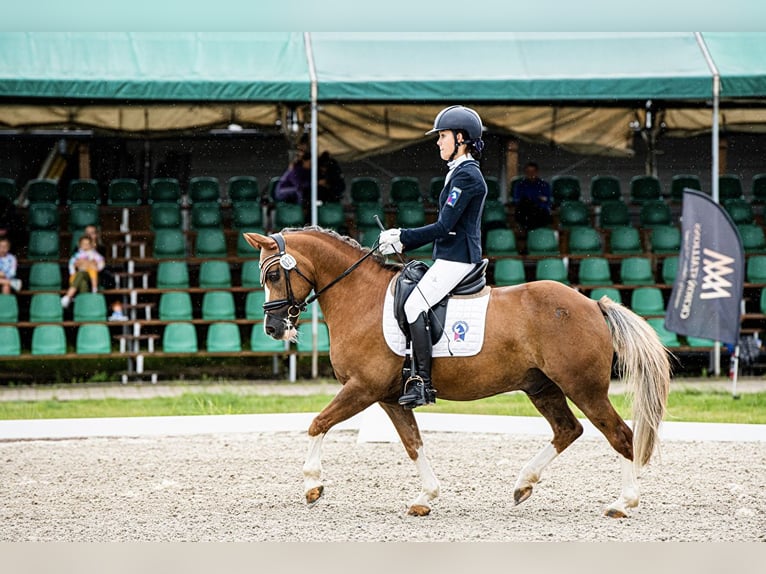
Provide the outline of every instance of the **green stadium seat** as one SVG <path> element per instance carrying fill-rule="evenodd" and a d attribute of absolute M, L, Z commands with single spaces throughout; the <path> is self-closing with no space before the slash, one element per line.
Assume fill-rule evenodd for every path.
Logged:
<path fill-rule="evenodd" d="M 38 325 L 33 330 L 31 346 L 31 355 L 61 355 L 66 354 L 67 350 L 65 331 L 62 325 Z"/>
<path fill-rule="evenodd" d="M 6 198 L 12 202 L 15 202 L 19 194 L 18 186 L 15 179 L 10 178 L 0 177 L 0 198 Z"/>
<path fill-rule="evenodd" d="M 587 257 L 580 261 L 578 269 L 578 282 L 583 285 L 611 285 L 613 282 L 611 276 L 609 261 L 605 258 L 601 257 Z"/>
<path fill-rule="evenodd" d="M 686 188 L 702 191 L 701 183 L 699 177 L 695 175 L 685 174 L 676 174 L 671 179 L 670 201 L 674 203 L 681 203 L 683 196 L 683 190 Z"/>
<path fill-rule="evenodd" d="M 219 202 L 195 202 L 191 208 L 191 227 L 196 230 L 204 228 L 221 228 L 223 220 Z"/>
<path fill-rule="evenodd" d="M 631 294 L 631 309 L 636 313 L 642 316 L 659 315 L 665 315 L 665 305 L 663 299 L 662 291 L 656 287 L 640 287 L 633 290 Z"/>
<path fill-rule="evenodd" d="M 622 303 L 622 299 L 621 292 L 617 288 L 611 287 L 598 287 L 600 288 L 595 288 L 590 292 L 589 297 L 594 300 L 598 301 L 604 296 L 606 296 L 613 301 L 618 303 Z"/>
<path fill-rule="evenodd" d="M 599 254 L 603 253 L 603 247 L 601 234 L 594 228 L 589 226 L 573 227 L 569 232 L 569 253 L 576 255 Z"/>
<path fill-rule="evenodd" d="M 722 205 L 735 224 L 736 225 L 756 223 L 753 209 L 749 202 L 743 198 L 736 198 L 724 201 Z"/>
<path fill-rule="evenodd" d="M 232 286 L 230 266 L 227 261 L 217 260 L 209 260 L 201 262 L 199 270 L 199 287 L 203 288 L 214 289 L 228 288 Z"/>
<path fill-rule="evenodd" d="M 643 252 L 640 235 L 638 229 L 630 226 L 620 226 L 612 229 L 610 235 L 610 253 L 622 255 L 639 254 Z"/>
<path fill-rule="evenodd" d="M 206 338 L 206 348 L 209 353 L 222 352 L 238 352 L 242 351 L 242 345 L 240 331 L 238 325 L 234 323 L 224 322 L 217 322 L 209 325 Z"/>
<path fill-rule="evenodd" d="M 298 331 L 296 348 L 298 352 L 305 353 L 312 352 L 313 347 L 312 324 L 309 322 L 299 324 Z M 319 322 L 317 325 L 317 350 L 321 353 L 327 353 L 330 349 L 330 341 L 328 328 L 325 322 Z"/>
<path fill-rule="evenodd" d="M 600 206 L 598 221 L 599 221 L 599 227 L 610 229 L 617 227 L 631 225 L 630 214 L 628 205 L 623 200 L 610 200 L 603 202 Z"/>
<path fill-rule="evenodd" d="M 607 201 L 622 201 L 622 195 L 620 182 L 617 177 L 609 175 L 598 175 L 591 178 L 590 191 L 590 202 L 594 205 L 599 205 Z"/>
<path fill-rule="evenodd" d="M 670 256 L 672 257 L 667 257 L 662 260 L 661 269 L 661 275 L 664 284 L 673 284 L 677 275 L 679 258 L 678 256 Z"/>
<path fill-rule="evenodd" d="M 235 319 L 235 305 L 233 295 L 231 291 L 209 291 L 203 294 L 202 305 L 202 319 L 210 321 L 226 321 Z"/>
<path fill-rule="evenodd" d="M 425 225 L 425 207 L 422 202 L 408 201 L 404 201 L 396 203 L 396 226 L 403 228 L 413 228 Z"/>
<path fill-rule="evenodd" d="M 141 190 L 137 180 L 132 178 L 118 178 L 110 181 L 107 193 L 107 204 L 114 206 L 119 206 L 128 207 L 142 204 Z"/>
<path fill-rule="evenodd" d="M 59 250 L 60 248 L 58 232 L 53 230 L 34 230 L 29 232 L 29 241 L 27 251 L 27 258 L 34 260 L 57 260 L 59 257 Z"/>
<path fill-rule="evenodd" d="M 260 250 L 254 248 L 246 241 L 244 234 L 251 232 L 258 233 L 263 235 L 266 232 L 261 228 L 243 228 L 237 230 L 236 238 L 236 253 L 237 257 L 246 258 L 256 258 L 260 256 Z"/>
<path fill-rule="evenodd" d="M 227 194 L 229 201 L 233 204 L 241 202 L 260 202 L 260 191 L 257 178 L 253 176 L 241 175 L 243 176 L 234 176 L 229 179 L 227 185 Z"/>
<path fill-rule="evenodd" d="M 107 317 L 107 308 L 105 295 L 102 293 L 81 293 L 74 297 L 73 304 L 73 317 L 74 321 L 83 322 L 91 322 L 106 321 Z"/>
<path fill-rule="evenodd" d="M 402 202 L 423 201 L 418 178 L 411 176 L 394 176 L 390 182 L 390 202 L 396 204 Z"/>
<path fill-rule="evenodd" d="M 225 258 L 227 255 L 227 246 L 224 231 L 220 228 L 202 228 L 197 230 L 194 245 L 194 252 L 196 257 L 201 258 Z"/>
<path fill-rule="evenodd" d="M 363 203 L 381 203 L 381 191 L 380 184 L 377 178 L 362 176 L 351 179 L 350 191 L 352 203 L 356 204 Z"/>
<path fill-rule="evenodd" d="M 76 338 L 76 354 L 108 354 L 112 352 L 111 335 L 108 326 L 104 324 L 86 324 L 78 327 Z"/>
<path fill-rule="evenodd" d="M 30 322 L 39 323 L 57 323 L 63 321 L 63 310 L 60 295 L 53 293 L 34 293 L 30 299 L 29 316 Z"/>
<path fill-rule="evenodd" d="M 760 302 L 759 309 L 760 313 L 765 314 L 766 314 L 766 287 L 765 287 L 761 289 Z"/>
<path fill-rule="evenodd" d="M 62 289 L 62 277 L 61 268 L 59 264 L 55 262 L 36 262 L 31 265 L 30 270 L 28 284 L 28 289 L 32 291 L 58 291 Z"/>
<path fill-rule="evenodd" d="M 646 320 L 653 329 L 654 329 L 663 345 L 669 348 L 680 347 L 681 345 L 676 334 L 666 329 L 664 323 L 664 318 L 650 318 Z"/>
<path fill-rule="evenodd" d="M 241 286 L 244 287 L 256 289 L 260 289 L 260 262 L 256 260 L 248 260 L 243 263 L 241 270 Z"/>
<path fill-rule="evenodd" d="M 629 194 L 631 202 L 637 204 L 642 204 L 647 201 L 661 200 L 662 196 L 662 191 L 660 182 L 657 177 L 650 175 L 638 175 L 631 178 L 629 186 Z"/>
<path fill-rule="evenodd" d="M 546 227 L 541 227 L 530 230 L 527 237 L 527 250 L 529 255 L 551 255 L 560 253 L 557 233 L 553 229 Z"/>
<path fill-rule="evenodd" d="M 232 224 L 235 229 L 258 228 L 263 227 L 263 210 L 259 201 L 239 201 L 232 204 Z"/>
<path fill-rule="evenodd" d="M 265 302 L 265 291 L 260 289 L 249 292 L 247 295 L 245 305 L 245 315 L 248 320 L 256 320 L 261 321 L 264 317 L 264 312 L 263 305 Z"/>
<path fill-rule="evenodd" d="M 191 178 L 189 182 L 188 195 L 188 199 L 190 203 L 220 202 L 221 199 L 219 181 L 216 177 L 206 176 L 197 176 Z"/>
<path fill-rule="evenodd" d="M 320 227 L 337 231 L 345 229 L 346 225 L 344 207 L 342 203 L 326 202 L 317 207 L 317 222 Z"/>
<path fill-rule="evenodd" d="M 94 226 L 98 227 L 100 223 L 100 214 L 98 205 L 94 203 L 74 203 L 69 208 L 69 227 L 70 231 L 81 230 L 88 226 Z"/>
<path fill-rule="evenodd" d="M 149 204 L 166 203 L 173 203 L 180 204 L 182 197 L 182 191 L 178 179 L 174 178 L 154 178 L 150 181 L 148 202 Z"/>
<path fill-rule="evenodd" d="M 274 227 L 277 231 L 286 228 L 291 228 L 302 227 L 305 223 L 305 217 L 302 206 L 297 204 L 282 202 L 277 202 L 275 206 L 274 215 Z"/>
<path fill-rule="evenodd" d="M 569 175 L 558 175 L 552 177 L 550 181 L 552 192 L 554 206 L 558 206 L 567 201 L 576 201 L 581 199 L 581 185 L 578 177 Z"/>
<path fill-rule="evenodd" d="M 188 264 L 184 261 L 160 261 L 157 266 L 156 285 L 157 289 L 187 289 L 190 285 Z"/>
<path fill-rule="evenodd" d="M 173 322 L 166 325 L 163 331 L 162 342 L 163 352 L 168 353 L 198 353 L 198 345 L 196 329 L 192 323 L 186 322 Z"/>
<path fill-rule="evenodd" d="M 434 204 L 438 204 L 438 200 L 445 183 L 445 176 L 435 176 L 430 179 L 429 184 L 429 191 L 428 198 L 430 203 Z"/>
<path fill-rule="evenodd" d="M 501 257 L 511 255 L 518 255 L 518 251 L 517 247 L 516 238 L 513 230 L 505 228 L 497 228 L 486 231 L 486 245 L 485 250 L 487 255 L 491 257 Z"/>
<path fill-rule="evenodd" d="M 672 215 L 670 206 L 661 200 L 645 200 L 642 204 L 639 214 L 639 222 L 642 227 L 652 227 L 670 225 L 672 224 Z"/>
<path fill-rule="evenodd" d="M 537 280 L 548 280 L 557 281 L 565 284 L 569 284 L 568 275 L 568 270 L 566 264 L 562 258 L 545 258 L 536 261 L 535 278 Z"/>
<path fill-rule="evenodd" d="M 59 226 L 59 216 L 58 205 L 51 203 L 31 203 L 28 208 L 27 216 L 28 214 L 27 225 L 30 230 L 58 230 Z"/>
<path fill-rule="evenodd" d="M 374 228 L 380 230 L 375 220 L 376 215 L 381 222 L 385 223 L 385 216 L 383 208 L 381 204 L 377 203 L 364 202 L 355 205 L 355 223 L 358 228 Z"/>
<path fill-rule="evenodd" d="M 751 203 L 755 205 L 761 205 L 766 204 L 766 173 L 761 173 L 753 175 L 751 189 Z"/>
<path fill-rule="evenodd" d="M 651 260 L 646 257 L 629 257 L 621 260 L 620 271 L 620 283 L 627 285 L 654 285 L 655 283 Z"/>
<path fill-rule="evenodd" d="M 150 218 L 152 230 L 165 229 L 182 229 L 182 225 L 183 221 L 181 207 L 178 203 L 155 203 L 151 205 Z"/>
<path fill-rule="evenodd" d="M 736 226 L 740 235 L 745 252 L 749 254 L 756 253 L 762 253 L 766 252 L 766 239 L 763 228 L 757 224 L 751 223 L 753 224 L 743 224 Z"/>
<path fill-rule="evenodd" d="M 82 204 L 90 204 L 99 205 L 101 202 L 100 192 L 97 180 L 85 178 L 71 180 L 67 189 L 67 202 L 69 205 Z"/>
<path fill-rule="evenodd" d="M 251 333 L 251 350 L 257 352 L 266 352 L 281 353 L 286 351 L 286 342 L 281 340 L 277 340 L 266 334 L 262 323 L 258 323 L 253 325 Z"/>
<path fill-rule="evenodd" d="M 563 228 L 571 228 L 581 226 L 590 226 L 590 212 L 588 206 L 583 202 L 579 200 L 566 200 L 558 207 L 558 215 L 559 225 Z"/>
<path fill-rule="evenodd" d="M 714 340 L 707 338 L 691 336 L 686 335 L 687 346 L 693 347 L 706 348 L 714 346 L 715 342 Z"/>
<path fill-rule="evenodd" d="M 0 323 L 14 323 L 18 322 L 19 313 L 18 302 L 15 294 L 0 294 Z"/>
<path fill-rule="evenodd" d="M 743 188 L 741 178 L 735 174 L 724 174 L 719 176 L 719 201 L 723 204 L 726 200 L 742 198 L 743 196 Z"/>
<path fill-rule="evenodd" d="M 498 200 L 487 200 L 486 199 L 482 216 L 482 227 L 487 231 L 496 228 L 508 228 L 508 219 L 505 204 Z"/>
<path fill-rule="evenodd" d="M 39 203 L 51 203 L 57 205 L 59 204 L 58 182 L 53 179 L 39 178 L 28 181 L 26 197 L 30 204 Z"/>
<path fill-rule="evenodd" d="M 500 200 L 500 184 L 498 178 L 494 176 L 485 176 L 485 181 L 488 189 L 486 199 L 489 200 Z M 437 200 L 438 198 L 438 192 L 437 194 Z M 442 187 L 443 189 L 443 182 Z"/>
<path fill-rule="evenodd" d="M 6 325 L 0 325 L 0 356 L 17 356 L 21 354 L 21 344 L 19 331 L 16 326 Z"/>
<path fill-rule="evenodd" d="M 681 245 L 681 232 L 678 227 L 671 225 L 656 226 L 651 230 L 650 241 L 650 248 L 653 253 L 658 254 L 673 254 L 679 252 Z"/>
<path fill-rule="evenodd" d="M 357 229 L 357 238 L 362 247 L 370 248 L 371 249 L 375 246 L 381 230 L 377 227 L 361 227 Z"/>
<path fill-rule="evenodd" d="M 766 255 L 754 255 L 747 258 L 746 273 L 747 282 L 752 283 L 766 283 Z"/>
<path fill-rule="evenodd" d="M 162 321 L 189 321 L 193 319 L 193 310 L 191 297 L 188 291 L 169 291 L 161 294 L 159 304 L 159 319 Z"/>
<path fill-rule="evenodd" d="M 153 251 L 154 257 L 158 259 L 179 258 L 186 258 L 186 240 L 182 230 L 175 228 L 162 228 L 155 231 L 153 245 Z"/>
<path fill-rule="evenodd" d="M 506 259 L 499 259 L 495 262 L 493 276 L 495 285 L 499 286 L 516 285 L 521 284 L 526 282 L 525 270 L 523 261 L 519 259 L 504 258 Z"/>

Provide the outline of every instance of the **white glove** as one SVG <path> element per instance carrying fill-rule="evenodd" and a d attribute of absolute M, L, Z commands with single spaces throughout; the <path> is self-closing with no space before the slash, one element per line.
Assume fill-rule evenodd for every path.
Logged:
<path fill-rule="evenodd" d="M 378 241 L 378 249 L 382 255 L 389 255 L 395 253 L 401 253 L 403 250 L 403 246 L 400 239 L 400 229 L 396 228 L 392 228 L 381 232 Z"/>

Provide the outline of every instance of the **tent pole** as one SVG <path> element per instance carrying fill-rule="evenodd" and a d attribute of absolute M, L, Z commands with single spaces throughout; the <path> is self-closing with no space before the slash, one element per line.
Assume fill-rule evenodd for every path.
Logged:
<path fill-rule="evenodd" d="M 311 226 L 318 226 L 318 161 L 317 126 L 317 109 L 318 85 L 310 33 L 304 32 L 304 38 L 311 85 L 310 89 L 311 107 L 311 128 L 310 132 L 311 160 Z M 312 304 L 312 378 L 318 378 L 318 304 L 315 300 Z"/>
<path fill-rule="evenodd" d="M 713 94 L 712 141 L 712 155 L 711 178 L 712 200 L 719 204 L 719 143 L 720 139 L 719 128 L 720 74 L 700 32 L 695 32 L 695 37 L 699 47 L 703 54 L 713 78 L 713 83 L 712 88 Z M 719 377 L 721 373 L 720 349 L 721 347 L 720 341 L 716 341 L 714 345 L 714 374 Z"/>

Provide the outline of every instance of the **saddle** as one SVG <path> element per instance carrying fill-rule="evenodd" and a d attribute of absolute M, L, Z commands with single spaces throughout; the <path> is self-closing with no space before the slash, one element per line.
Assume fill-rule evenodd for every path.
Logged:
<path fill-rule="evenodd" d="M 436 344 L 442 336 L 446 315 L 448 299 L 454 295 L 469 295 L 477 293 L 486 286 L 486 270 L 488 266 L 489 260 L 484 258 L 480 263 L 476 264 L 475 268 L 446 296 L 429 310 L 428 316 L 431 327 L 430 331 L 431 335 L 432 345 Z M 427 265 L 423 262 L 418 260 L 407 262 L 396 280 L 394 288 L 394 314 L 399 327 L 409 342 L 410 336 L 410 330 L 404 310 L 404 305 L 407 299 L 428 269 Z"/>

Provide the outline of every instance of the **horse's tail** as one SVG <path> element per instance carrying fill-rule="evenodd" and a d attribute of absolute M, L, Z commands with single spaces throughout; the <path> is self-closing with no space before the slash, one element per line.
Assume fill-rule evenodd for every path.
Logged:
<path fill-rule="evenodd" d="M 638 469 L 648 462 L 659 442 L 658 431 L 665 412 L 670 380 L 670 364 L 667 351 L 654 330 L 644 319 L 622 305 L 604 296 L 597 303 L 606 318 L 611 332 L 614 351 L 617 355 L 618 367 L 627 388 L 633 399 L 633 431 L 634 463 Z"/>

